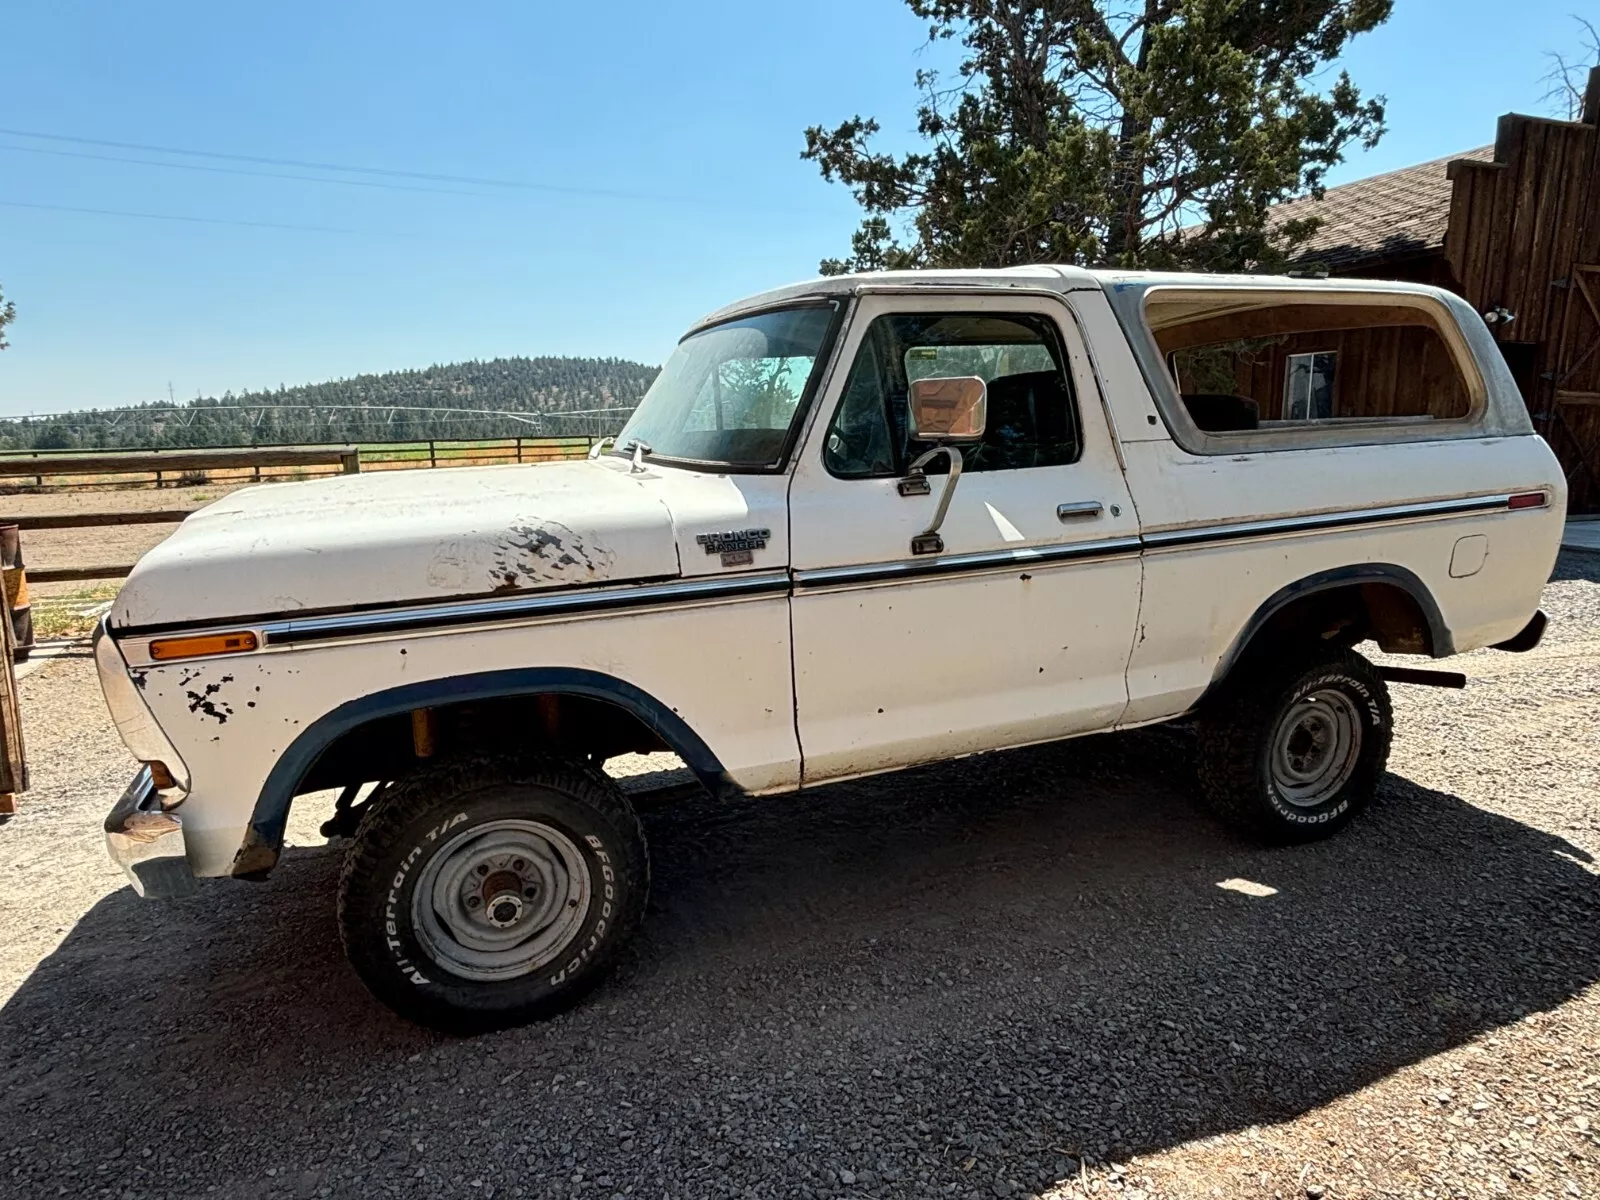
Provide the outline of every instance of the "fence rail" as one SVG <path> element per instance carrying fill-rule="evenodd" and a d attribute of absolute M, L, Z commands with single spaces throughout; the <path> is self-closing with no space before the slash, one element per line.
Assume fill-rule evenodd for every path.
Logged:
<path fill-rule="evenodd" d="M 62 530 L 140 524 L 155 524 L 178 523 L 185 519 L 195 509 L 170 509 L 162 510 L 32 515 L 9 518 L 5 523 L 14 524 L 25 531 Z"/>
<path fill-rule="evenodd" d="M 323 448 L 278 448 L 239 450 L 140 451 L 91 454 L 68 454 L 45 457 L 30 455 L 0 457 L 0 476 L 11 477 L 37 475 L 42 471 L 55 476 L 72 476 L 161 471 L 180 471 L 278 466 L 313 466 L 338 465 L 347 473 L 359 472 L 359 448 L 348 446 Z"/>
<path fill-rule="evenodd" d="M 125 578 L 132 570 L 134 564 L 114 564 L 88 567 L 29 569 L 29 580 L 35 584 L 84 581 Z"/>
<path fill-rule="evenodd" d="M 178 486 L 231 485 L 361 471 L 545 462 L 584 457 L 599 438 L 574 436 L 347 444 L 327 446 L 195 448 L 96 452 L 49 450 L 0 453 L 0 492 L 22 489 L 33 493 Z"/>
<path fill-rule="evenodd" d="M 423 442 L 364 445 L 360 448 L 362 469 L 400 469 L 423 466 L 436 467 L 551 462 L 585 457 L 600 438 L 585 436 L 556 438 L 523 437 L 489 440 L 451 442 L 436 439 Z"/>

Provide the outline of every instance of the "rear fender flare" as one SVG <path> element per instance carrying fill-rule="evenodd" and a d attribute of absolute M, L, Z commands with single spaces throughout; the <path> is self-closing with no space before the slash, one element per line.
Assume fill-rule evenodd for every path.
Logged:
<path fill-rule="evenodd" d="M 1277 613 L 1307 596 L 1352 585 L 1383 583 L 1399 587 L 1416 602 L 1428 626 L 1432 658 L 1443 658 L 1455 654 L 1453 637 L 1429 588 L 1414 572 L 1394 564 L 1362 563 L 1319 572 L 1281 588 L 1256 609 L 1219 661 L 1212 677 L 1211 690 L 1225 678 L 1254 638 Z"/>

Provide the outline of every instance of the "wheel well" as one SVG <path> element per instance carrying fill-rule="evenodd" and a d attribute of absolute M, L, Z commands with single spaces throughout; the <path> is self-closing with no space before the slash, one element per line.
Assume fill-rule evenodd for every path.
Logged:
<path fill-rule="evenodd" d="M 292 797 L 310 791 L 393 778 L 420 763 L 446 755 L 485 750 L 498 754 L 526 750 L 601 759 L 629 751 L 672 750 L 714 796 L 740 792 L 709 747 L 673 709 L 629 682 L 579 668 L 514 668 L 407 684 L 348 701 L 313 721 L 284 751 L 261 787 L 247 832 L 232 868 L 233 875 L 258 875 L 276 863 Z"/>
<path fill-rule="evenodd" d="M 1432 654 L 1431 631 L 1419 604 L 1409 593 L 1392 583 L 1361 583 L 1332 588 L 1295 599 L 1274 612 L 1256 633 L 1251 646 L 1259 642 L 1304 641 L 1313 639 L 1349 646 L 1370 638 L 1388 653 Z"/>
<path fill-rule="evenodd" d="M 1220 664 L 1216 677 L 1221 678 L 1241 659 L 1293 644 L 1324 643 L 1348 648 L 1371 638 L 1386 652 L 1443 657 L 1453 653 L 1453 642 L 1428 591 L 1415 576 L 1397 567 L 1356 568 L 1306 580 L 1283 590 L 1261 607 Z"/>
<path fill-rule="evenodd" d="M 657 731 L 625 706 L 590 696 L 549 692 L 495 696 L 420 707 L 380 716 L 347 730 L 327 746 L 293 789 L 298 794 L 374 780 L 390 780 L 430 760 L 474 754 L 538 751 L 581 760 L 601 760 L 625 753 L 648 753 L 672 749 Z"/>

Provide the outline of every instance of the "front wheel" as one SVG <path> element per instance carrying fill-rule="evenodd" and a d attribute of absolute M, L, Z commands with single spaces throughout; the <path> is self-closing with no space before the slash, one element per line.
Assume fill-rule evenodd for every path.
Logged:
<path fill-rule="evenodd" d="M 1387 687 L 1370 662 L 1354 651 L 1329 649 L 1260 659 L 1242 666 L 1206 707 L 1199 721 L 1199 782 L 1209 805 L 1230 823 L 1252 835 L 1278 843 L 1311 841 L 1333 834 L 1370 804 L 1386 765 L 1392 739 L 1392 709 Z"/>
<path fill-rule="evenodd" d="M 341 936 L 351 963 L 377 997 L 409 1019 L 450 1032 L 473 1032 L 547 1017 L 573 1003 L 597 983 L 642 917 L 648 888 L 648 863 L 642 831 L 626 799 L 609 779 L 588 767 L 555 760 L 508 760 L 473 758 L 424 767 L 384 790 L 361 820 L 341 875 L 338 911 Z"/>

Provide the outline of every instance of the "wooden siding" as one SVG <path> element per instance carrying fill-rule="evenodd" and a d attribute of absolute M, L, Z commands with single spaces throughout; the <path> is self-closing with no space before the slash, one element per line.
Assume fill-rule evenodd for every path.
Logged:
<path fill-rule="evenodd" d="M 1584 118 L 1574 123 L 1511 114 L 1500 120 L 1493 162 L 1462 160 L 1449 165 L 1453 187 L 1444 254 L 1453 287 L 1482 313 L 1499 307 L 1515 314 L 1514 322 L 1491 327 L 1522 366 L 1526 402 L 1537 426 L 1559 454 L 1571 485 L 1571 507 L 1579 512 L 1600 509 L 1600 147 L 1600 70 L 1591 75 Z"/>
<path fill-rule="evenodd" d="M 1180 387 L 1190 391 L 1220 390 L 1217 371 L 1232 375 L 1232 393 L 1256 400 L 1263 420 L 1282 419 L 1287 360 L 1290 355 L 1330 351 L 1336 353 L 1331 416 L 1340 417 L 1431 416 L 1441 420 L 1466 415 L 1469 397 L 1447 347 L 1435 329 L 1418 325 L 1387 325 L 1364 328 L 1305 332 L 1269 339 L 1249 348 L 1229 347 L 1218 361 L 1216 349 L 1208 352 L 1206 379 L 1190 378 L 1180 364 Z M 1179 352 L 1179 363 L 1185 362 L 1185 352 Z"/>

